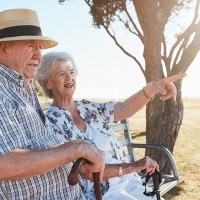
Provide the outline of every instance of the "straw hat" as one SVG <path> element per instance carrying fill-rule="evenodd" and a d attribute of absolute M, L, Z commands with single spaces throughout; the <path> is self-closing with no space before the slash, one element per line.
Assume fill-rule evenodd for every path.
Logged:
<path fill-rule="evenodd" d="M 43 41 L 43 43 L 44 49 L 56 46 L 58 43 L 54 40 L 48 37 L 42 36 L 42 32 L 40 26 L 38 17 L 36 12 L 32 10 L 26 9 L 9 9 L 11 10 L 7 10 L 0 12 L 0 42 L 5 41 L 27 40 L 36 40 Z"/>

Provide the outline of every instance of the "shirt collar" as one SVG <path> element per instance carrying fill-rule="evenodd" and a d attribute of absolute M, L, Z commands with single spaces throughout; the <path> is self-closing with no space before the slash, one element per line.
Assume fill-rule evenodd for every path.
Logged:
<path fill-rule="evenodd" d="M 8 80 L 17 85 L 21 87 L 24 87 L 24 79 L 23 75 L 22 75 L 18 72 L 12 69 L 7 67 L 2 64 L 0 64 L 0 69 L 2 77 L 3 76 Z M 28 85 L 30 85 L 31 84 L 33 80 L 29 81 Z"/>

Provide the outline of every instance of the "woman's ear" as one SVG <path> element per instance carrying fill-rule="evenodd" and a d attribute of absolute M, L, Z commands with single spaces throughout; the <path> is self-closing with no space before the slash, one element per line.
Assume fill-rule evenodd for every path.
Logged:
<path fill-rule="evenodd" d="M 45 80 L 44 82 L 44 86 L 48 89 L 50 90 L 52 88 L 49 80 Z"/>

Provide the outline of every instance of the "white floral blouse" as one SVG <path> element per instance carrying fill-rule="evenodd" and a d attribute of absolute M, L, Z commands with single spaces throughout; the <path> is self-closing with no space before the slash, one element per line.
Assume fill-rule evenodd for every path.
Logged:
<path fill-rule="evenodd" d="M 85 133 L 81 132 L 76 126 L 69 111 L 58 107 L 50 106 L 46 114 L 47 116 L 53 124 L 53 127 L 58 138 L 63 142 L 79 139 L 85 140 L 89 142 L 106 153 L 105 163 L 110 164 L 114 164 L 118 163 L 127 162 L 127 160 L 122 148 L 116 136 L 108 124 L 114 121 L 114 102 L 98 103 L 90 102 L 86 100 L 81 101 L 75 101 L 80 116 L 85 120 L 87 129 Z M 111 178 L 109 180 L 101 182 L 101 188 L 104 200 L 120 200 L 124 199 L 129 200 L 153 200 L 157 197 L 150 197 L 143 195 L 144 187 L 138 174 L 136 173 L 131 173 L 123 176 Z M 85 189 L 84 194 L 87 200 L 95 200 L 94 190 L 94 186 L 93 181 L 84 180 L 84 184 L 80 179 L 80 184 L 83 184 Z"/>
<path fill-rule="evenodd" d="M 105 141 L 107 146 L 111 149 L 106 153 L 106 157 L 105 162 L 110 164 L 113 163 L 121 163 L 127 161 L 125 155 L 117 138 L 111 129 L 108 124 L 113 121 L 114 117 L 113 108 L 114 110 L 114 102 L 98 103 L 90 102 L 86 100 L 80 101 L 75 101 L 79 113 L 81 117 L 85 120 L 87 125 L 94 129 L 98 137 L 90 138 L 87 134 L 83 133 L 76 127 L 74 122 L 69 111 L 58 107 L 50 106 L 46 114 L 49 119 L 53 124 L 53 127 L 59 139 L 64 142 L 72 140 L 80 139 L 88 141 L 95 146 L 105 151 Z M 92 200 L 94 195 L 93 182 L 89 181 L 91 184 L 87 183 L 87 187 L 85 193 L 86 197 Z M 104 181 L 101 183 L 102 189 L 102 193 L 104 194 L 108 191 L 109 187 L 109 181 Z M 98 138 L 99 136 L 105 138 L 103 145 Z"/>

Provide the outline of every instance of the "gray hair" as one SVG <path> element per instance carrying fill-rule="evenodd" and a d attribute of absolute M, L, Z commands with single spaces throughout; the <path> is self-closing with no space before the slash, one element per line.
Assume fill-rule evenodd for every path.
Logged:
<path fill-rule="evenodd" d="M 38 70 L 37 71 L 36 78 L 43 90 L 47 97 L 52 98 L 53 98 L 52 94 L 50 90 L 45 87 L 44 81 L 48 80 L 48 79 L 51 75 L 53 71 L 53 69 L 59 65 L 61 65 L 69 61 L 71 61 L 72 65 L 73 66 L 75 75 L 79 74 L 78 73 L 78 70 L 72 56 L 65 52 L 51 52 L 44 55 L 43 55 L 41 64 Z"/>

